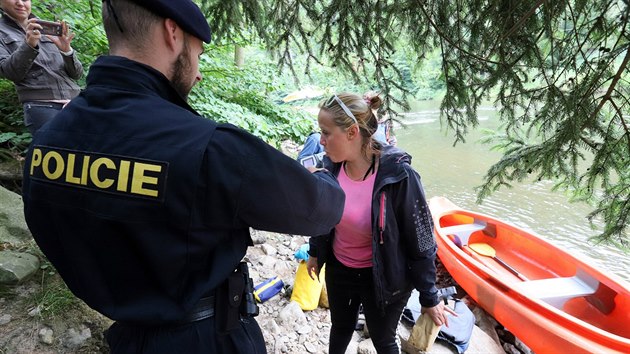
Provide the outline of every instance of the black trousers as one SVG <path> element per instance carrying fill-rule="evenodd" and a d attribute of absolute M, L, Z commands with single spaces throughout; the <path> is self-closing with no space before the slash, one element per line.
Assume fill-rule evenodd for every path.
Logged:
<path fill-rule="evenodd" d="M 142 327 L 124 324 L 116 322 L 106 331 L 105 336 L 110 347 L 110 352 L 114 354 L 137 354 L 141 353 L 152 354 L 172 354 L 177 353 L 188 354 L 207 353 L 218 354 L 266 354 L 265 342 L 260 328 L 253 318 L 242 319 L 238 328 L 223 335 L 217 333 L 215 322 L 215 316 L 204 320 L 176 326 L 152 327 Z"/>
<path fill-rule="evenodd" d="M 332 257 L 326 264 L 326 284 L 332 324 L 330 333 L 329 354 L 344 354 L 351 339 L 357 323 L 359 312 L 359 305 L 363 304 L 363 311 L 370 336 L 378 354 L 401 353 L 396 340 L 396 331 L 401 315 L 410 293 L 408 293 L 399 300 L 387 306 L 384 313 L 378 308 L 375 299 L 372 268 L 348 268 Z"/>
<path fill-rule="evenodd" d="M 32 135 L 47 122 L 55 117 L 63 108 L 63 104 L 54 102 L 39 102 L 35 101 L 33 102 L 26 102 L 23 104 L 24 116 L 24 124 Z"/>

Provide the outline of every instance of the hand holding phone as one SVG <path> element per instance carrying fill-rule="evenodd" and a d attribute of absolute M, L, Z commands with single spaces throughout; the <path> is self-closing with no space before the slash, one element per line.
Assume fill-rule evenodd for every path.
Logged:
<path fill-rule="evenodd" d="M 301 159 L 300 162 L 304 167 L 314 167 L 317 165 L 317 161 L 314 155 L 311 155 Z"/>
<path fill-rule="evenodd" d="M 61 23 L 60 22 L 56 22 L 37 19 L 37 20 L 34 21 L 42 27 L 41 32 L 42 34 L 54 36 L 61 36 L 63 33 L 63 28 Z"/>

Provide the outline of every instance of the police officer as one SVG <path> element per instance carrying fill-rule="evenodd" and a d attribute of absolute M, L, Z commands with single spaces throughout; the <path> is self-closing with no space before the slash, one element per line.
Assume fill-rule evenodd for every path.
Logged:
<path fill-rule="evenodd" d="M 329 232 L 340 220 L 345 196 L 332 176 L 326 171 L 309 172 L 298 163 L 252 135 L 229 124 L 220 124 L 199 116 L 184 99 L 194 84 L 202 78 L 197 68 L 203 42 L 210 42 L 210 28 L 200 10 L 191 0 L 103 0 L 103 20 L 112 55 L 98 58 L 90 69 L 85 90 L 35 136 L 27 157 L 23 188 L 26 220 L 35 240 L 75 295 L 99 312 L 116 321 L 105 334 L 112 353 L 265 353 L 265 346 L 260 328 L 251 316 L 255 311 L 248 299 L 247 273 L 239 264 L 251 244 L 250 228 L 301 235 L 320 235 Z"/>

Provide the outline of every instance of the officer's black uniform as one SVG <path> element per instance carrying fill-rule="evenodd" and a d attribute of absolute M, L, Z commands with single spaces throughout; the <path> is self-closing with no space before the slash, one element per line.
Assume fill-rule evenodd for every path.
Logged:
<path fill-rule="evenodd" d="M 226 335 L 217 334 L 217 316 L 191 323 L 190 315 L 201 299 L 210 295 L 222 297 L 216 290 L 234 270 L 251 244 L 249 228 L 304 235 L 324 235 L 340 220 L 345 196 L 332 176 L 326 172 L 310 173 L 296 162 L 247 132 L 228 124 L 219 124 L 198 116 L 176 92 L 162 74 L 150 67 L 121 57 L 106 56 L 100 58 L 91 66 L 86 89 L 34 137 L 26 162 L 23 189 L 26 220 L 37 243 L 74 293 L 91 307 L 117 321 L 107 334 L 112 352 L 183 353 L 257 353 L 265 351 L 262 335 L 255 321 L 247 318 Z"/>

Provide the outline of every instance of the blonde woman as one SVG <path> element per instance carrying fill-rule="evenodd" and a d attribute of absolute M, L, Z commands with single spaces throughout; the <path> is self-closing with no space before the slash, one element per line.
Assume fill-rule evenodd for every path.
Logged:
<path fill-rule="evenodd" d="M 411 156 L 396 147 L 382 144 L 373 138 L 378 122 L 373 110 L 382 104 L 378 95 L 367 101 L 360 95 L 341 93 L 321 101 L 318 122 L 321 132 L 321 143 L 325 150 L 324 167 L 335 175 L 346 195 L 343 217 L 330 234 L 310 239 L 310 255 L 307 266 L 312 278 L 326 262 L 326 281 L 332 321 L 329 345 L 329 354 L 344 353 L 354 331 L 359 312 L 359 305 L 362 305 L 371 338 L 378 353 L 400 353 L 396 340 L 396 326 L 413 287 L 419 291 L 421 304 L 437 325 L 447 324 L 446 311 L 452 312 L 439 301 L 435 284 L 436 278 L 435 258 L 437 249 L 434 239 L 432 221 L 418 173 L 410 166 Z"/>

